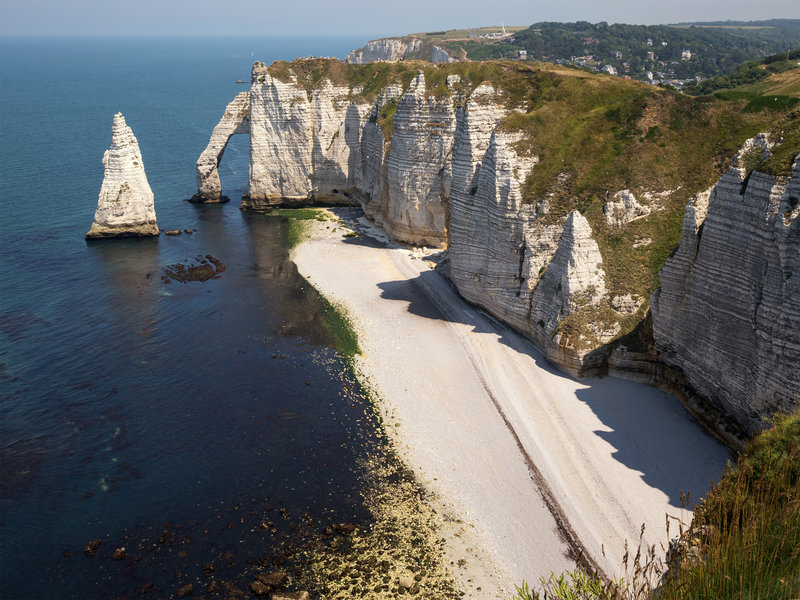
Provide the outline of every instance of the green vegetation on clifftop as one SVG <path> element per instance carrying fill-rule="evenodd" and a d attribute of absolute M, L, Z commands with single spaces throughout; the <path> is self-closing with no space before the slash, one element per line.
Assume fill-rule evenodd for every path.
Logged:
<path fill-rule="evenodd" d="M 619 74 L 642 80 L 646 79 L 648 71 L 658 79 L 683 79 L 715 77 L 729 73 L 744 61 L 753 60 L 800 46 L 800 19 L 777 19 L 762 22 L 692 23 L 676 25 L 642 25 L 579 22 L 538 22 L 527 28 L 515 28 L 513 37 L 501 38 L 468 37 L 468 33 L 445 32 L 438 44 L 453 56 L 459 57 L 465 54 L 470 61 L 516 58 L 519 51 L 526 50 L 528 59 L 578 64 L 586 68 L 596 70 L 607 64 L 616 68 Z"/>

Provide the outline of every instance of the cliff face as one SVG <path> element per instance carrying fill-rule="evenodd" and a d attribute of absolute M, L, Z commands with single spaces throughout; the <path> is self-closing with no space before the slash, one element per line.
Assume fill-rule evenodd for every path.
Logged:
<path fill-rule="evenodd" d="M 250 159 L 248 191 L 242 201 L 242 208 L 261 209 L 279 205 L 288 206 L 312 202 L 333 203 L 342 201 L 355 184 L 354 173 L 360 160 L 360 129 L 369 105 L 352 103 L 349 99 L 350 89 L 333 85 L 327 79 L 309 93 L 295 79 L 286 83 L 272 76 L 265 67 L 254 67 L 250 95 Z"/>
<path fill-rule="evenodd" d="M 199 158 L 196 165 L 196 180 L 199 191 L 192 197 L 191 202 L 206 203 L 223 202 L 229 199 L 221 195 L 221 185 L 218 173 L 218 168 L 228 142 L 231 136 L 235 134 L 249 134 L 250 91 L 242 91 L 227 106 L 221 119 L 214 129 L 208 145 Z"/>
<path fill-rule="evenodd" d="M 312 189 L 311 184 L 313 140 L 313 125 L 311 119 L 311 102 L 303 88 L 293 83 L 286 83 L 274 78 L 268 73 L 254 68 L 250 99 L 251 114 L 249 184 L 242 206 L 250 208 L 266 207 L 273 203 L 306 201 L 310 197 Z"/>
<path fill-rule="evenodd" d="M 800 363 L 800 187 L 800 153 L 796 158 L 790 179 L 745 171 L 746 154 L 765 152 L 764 138 L 749 141 L 711 192 L 694 198 L 687 206 L 680 247 L 661 271 L 661 287 L 651 299 L 655 345 L 665 363 L 681 370 L 690 383 L 713 407 L 732 418 L 748 436 L 765 428 L 764 419 L 776 411 L 789 411 L 800 406 L 798 367 Z"/>
<path fill-rule="evenodd" d="M 456 121 L 452 96 L 427 96 L 424 74 L 419 73 L 399 101 L 393 120 L 394 131 L 387 163 L 387 188 L 383 210 L 384 226 L 392 236 L 401 241 L 428 246 L 444 246 L 446 241 L 446 207 L 449 197 L 451 159 Z"/>
<path fill-rule="evenodd" d="M 365 64 L 380 61 L 393 61 L 402 60 L 408 58 L 422 47 L 423 42 L 419 38 L 411 37 L 404 37 L 402 38 L 389 38 L 370 41 L 362 48 L 351 51 L 347 56 L 346 61 L 353 64 Z"/>
<path fill-rule="evenodd" d="M 509 112 L 499 104 L 499 97 L 492 86 L 484 83 L 475 90 L 463 109 L 459 109 L 453 156 L 450 208 L 450 277 L 462 296 L 471 302 L 483 307 L 535 341 L 549 358 L 570 372 L 583 375 L 601 366 L 603 356 L 591 356 L 593 347 L 559 331 L 566 318 L 607 299 L 602 257 L 587 220 L 576 210 L 555 224 L 542 222 L 535 205 L 523 203 L 522 186 L 529 175 L 536 170 L 537 157 L 520 157 L 513 148 L 520 135 L 496 131 L 497 124 Z"/>
<path fill-rule="evenodd" d="M 326 78 L 308 91 L 292 72 L 288 82 L 273 76 L 265 66 L 257 63 L 253 70 L 251 91 L 238 95 L 229 105 L 197 164 L 198 201 L 218 201 L 221 197 L 217 168 L 230 135 L 247 131 L 250 136 L 250 158 L 248 190 L 242 200 L 242 209 L 260 209 L 316 203 L 330 204 L 361 202 L 368 216 L 386 228 L 393 237 L 403 242 L 440 247 L 446 244 L 451 157 L 456 122 L 454 98 L 448 95 L 438 97 L 426 94 L 425 76 L 420 72 L 406 91 L 396 83 L 389 84 L 374 101 L 358 100 L 358 89 L 334 84 Z M 379 123 L 380 111 L 390 103 L 395 109 L 392 121 L 393 136 L 389 139 Z M 456 78 L 448 81 L 452 86 L 458 82 Z"/>
<path fill-rule="evenodd" d="M 383 90 L 372 108 L 360 132 L 359 161 L 353 165 L 354 178 L 361 203 L 367 217 L 380 225 L 384 225 L 384 183 L 386 179 L 386 157 L 389 145 L 383 130 L 378 123 L 378 117 L 381 109 L 391 103 L 395 102 L 404 93 L 401 85 L 393 84 Z"/>
<path fill-rule="evenodd" d="M 527 66 L 479 66 L 463 63 L 434 67 L 402 62 L 363 67 L 305 61 L 268 67 L 254 64 L 249 95 L 240 94 L 229 106 L 198 164 L 198 195 L 220 196 L 216 167 L 228 137 L 247 128 L 250 135 L 250 179 L 241 208 L 257 210 L 314 203 L 360 203 L 368 217 L 399 241 L 449 249 L 449 276 L 461 295 L 531 338 L 553 362 L 577 376 L 608 371 L 656 384 L 685 397 L 705 397 L 720 414 L 732 413 L 748 434 L 758 429 L 760 415 L 797 401 L 797 365 L 800 329 L 796 269 L 798 260 L 797 219 L 798 175 L 778 180 L 756 173 L 746 177 L 745 166 L 761 159 L 767 143 L 763 136 L 750 141 L 712 192 L 696 195 L 686 210 L 681 246 L 660 275 L 663 287 L 652 296 L 654 346 L 646 310 L 657 272 L 678 233 L 677 217 L 690 195 L 710 185 L 708 144 L 691 146 L 707 135 L 723 136 L 734 120 L 708 132 L 712 118 L 695 105 L 696 122 L 681 120 L 692 111 L 664 109 L 691 99 L 571 72 L 563 75 Z M 677 175 L 663 160 L 671 140 L 683 144 Z M 616 342 L 644 322 L 648 331 L 636 344 Z"/>
<path fill-rule="evenodd" d="M 606 299 L 605 276 L 602 267 L 602 257 L 587 220 L 576 210 L 560 223 L 548 226 L 539 222 L 534 206 L 522 203 L 521 184 L 535 163 L 532 159 L 522 160 L 511 147 L 516 137 L 495 132 L 485 153 L 481 158 L 476 183 L 464 193 L 454 194 L 451 205 L 451 278 L 462 296 L 471 302 L 483 307 L 535 341 L 549 358 L 572 373 L 585 374 L 602 366 L 602 356 L 595 358 L 590 355 L 592 346 L 585 347 L 559 330 L 566 319 L 588 306 L 595 305 Z M 459 158 L 467 152 L 458 152 Z"/>
<path fill-rule="evenodd" d="M 458 60 L 454 58 L 444 49 L 434 45 L 432 48 L 431 62 L 436 63 L 446 63 L 455 62 Z"/>
<path fill-rule="evenodd" d="M 387 62 L 407 60 L 425 60 L 434 63 L 446 63 L 457 62 L 458 59 L 451 56 L 449 52 L 441 47 L 412 36 L 407 36 L 396 38 L 387 38 L 369 41 L 364 47 L 351 51 L 346 58 L 346 62 L 359 65 L 377 62 Z"/>
<path fill-rule="evenodd" d="M 118 237 L 146 237 L 159 235 L 154 206 L 154 197 L 146 177 L 142 159 L 137 140 L 121 113 L 117 113 L 114 117 L 112 132 L 112 145 L 103 155 L 104 176 L 98 200 L 98 205 L 92 225 L 86 236 L 87 240 Z"/>

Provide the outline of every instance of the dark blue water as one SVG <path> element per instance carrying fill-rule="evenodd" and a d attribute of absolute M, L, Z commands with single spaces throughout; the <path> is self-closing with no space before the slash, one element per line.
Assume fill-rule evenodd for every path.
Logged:
<path fill-rule="evenodd" d="M 202 564 L 214 563 L 217 575 L 240 585 L 246 569 L 302 535 L 303 524 L 367 519 L 359 497 L 361 482 L 357 462 L 371 433 L 366 402 L 351 378 L 320 317 L 320 300 L 296 272 L 286 249 L 287 223 L 281 218 L 239 212 L 237 200 L 222 206 L 196 206 L 183 201 L 195 192 L 194 163 L 226 105 L 243 86 L 253 60 L 289 59 L 308 54 L 342 56 L 363 39 L 274 39 L 0 40 L 0 516 L 0 596 L 4 598 L 95 598 L 171 596 L 179 584 L 203 581 Z M 112 116 L 120 110 L 138 138 L 161 229 L 190 228 L 196 233 L 172 238 L 85 243 L 103 176 L 101 157 L 110 143 Z M 221 169 L 223 193 L 235 199 L 242 195 L 247 178 L 247 139 L 237 135 L 228 147 Z M 165 284 L 162 269 L 174 263 L 192 263 L 209 253 L 228 267 L 216 281 Z M 84 557 L 83 548 L 91 539 L 103 540 L 94 557 Z M 114 562 L 108 556 L 124 545 L 131 558 Z M 260 526 L 267 519 L 276 522 L 274 533 Z"/>

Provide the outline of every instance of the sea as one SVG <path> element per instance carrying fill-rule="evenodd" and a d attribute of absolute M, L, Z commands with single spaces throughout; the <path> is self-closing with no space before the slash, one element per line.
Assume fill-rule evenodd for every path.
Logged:
<path fill-rule="evenodd" d="M 228 102 L 247 85 L 251 63 L 309 55 L 341 57 L 367 40 L 347 37 L 177 38 L 4 38 L 0 39 L 0 477 L 0 595 L 4 600 L 174 597 L 180 587 L 192 582 L 197 596 L 209 574 L 246 589 L 247 571 L 327 523 L 366 523 L 370 517 L 363 503 L 363 461 L 376 427 L 366 394 L 354 379 L 323 318 L 323 301 L 290 261 L 285 217 L 240 212 L 239 201 L 247 182 L 248 137 L 233 136 L 219 168 L 224 193 L 233 201 L 219 206 L 186 203 L 195 191 L 194 165 Z M 92 221 L 103 176 L 102 155 L 110 144 L 113 115 L 122 111 L 139 142 L 161 229 L 191 230 L 181 236 L 88 242 L 83 239 Z M 163 278 L 169 265 L 196 265 L 208 254 L 226 266 L 215 280 L 182 282 Z"/>

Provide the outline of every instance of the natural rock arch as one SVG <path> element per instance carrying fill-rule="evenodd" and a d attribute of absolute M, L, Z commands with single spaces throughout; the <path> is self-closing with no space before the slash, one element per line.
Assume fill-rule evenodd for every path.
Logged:
<path fill-rule="evenodd" d="M 237 134 L 250 134 L 250 94 L 249 90 L 239 93 L 227 106 L 221 119 L 214 129 L 208 144 L 196 163 L 196 179 L 198 191 L 189 201 L 199 203 L 214 203 L 225 202 L 230 200 L 221 194 L 221 185 L 218 171 L 218 167 L 231 136 Z"/>

